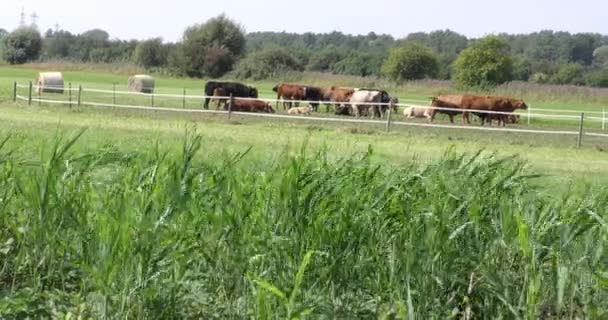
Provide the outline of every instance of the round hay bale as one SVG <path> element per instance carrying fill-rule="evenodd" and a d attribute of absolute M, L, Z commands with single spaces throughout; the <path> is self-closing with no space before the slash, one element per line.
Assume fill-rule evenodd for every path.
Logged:
<path fill-rule="evenodd" d="M 154 78 L 148 75 L 133 75 L 128 80 L 128 87 L 129 91 L 145 93 L 153 93 L 155 85 Z"/>
<path fill-rule="evenodd" d="M 36 81 L 37 89 L 37 94 L 46 93 L 51 93 L 64 94 L 64 80 L 63 76 L 61 72 L 40 72 Z"/>

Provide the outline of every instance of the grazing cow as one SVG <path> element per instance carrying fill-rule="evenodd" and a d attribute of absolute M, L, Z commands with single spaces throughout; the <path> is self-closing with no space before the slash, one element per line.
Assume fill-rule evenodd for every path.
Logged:
<path fill-rule="evenodd" d="M 204 108 L 207 109 L 212 96 L 214 95 L 214 91 L 218 88 L 222 88 L 224 90 L 223 95 L 228 96 L 248 98 L 258 98 L 258 91 L 255 87 L 247 86 L 243 84 L 236 82 L 228 82 L 208 81 L 205 86 L 205 93 L 206 97 L 204 103 Z"/>
<path fill-rule="evenodd" d="M 311 112 L 313 112 L 313 107 L 311 106 L 308 106 L 304 107 L 295 107 L 291 108 L 288 110 L 288 114 L 293 115 L 297 115 L 301 114 L 306 115 L 310 115 Z"/>
<path fill-rule="evenodd" d="M 236 98 L 232 100 L 233 104 L 231 110 L 237 112 L 251 112 L 272 113 L 276 113 L 272 107 L 269 103 L 259 100 L 240 99 Z"/>
<path fill-rule="evenodd" d="M 333 87 L 328 87 L 321 90 L 321 99 L 325 104 L 327 108 L 327 112 L 329 112 L 329 106 L 333 105 L 337 112 L 341 103 L 349 102 L 350 98 L 355 91 L 353 88 L 339 87 L 331 86 Z"/>
<path fill-rule="evenodd" d="M 335 112 L 336 115 L 351 115 L 351 109 L 349 105 L 338 105 L 340 106 L 336 107 Z"/>
<path fill-rule="evenodd" d="M 370 106 L 372 109 L 372 117 L 376 116 L 375 115 L 375 111 L 379 110 L 379 106 L 375 103 L 381 103 L 383 95 L 383 93 L 379 91 L 360 90 L 354 92 L 351 97 L 349 101 L 352 109 L 356 117 L 360 117 L 362 113 L 368 113 Z"/>
<path fill-rule="evenodd" d="M 409 107 L 405 109 L 404 108 L 403 114 L 405 119 L 418 118 L 425 118 L 429 119 L 431 118 L 431 114 L 433 109 L 429 108 L 413 107 Z"/>

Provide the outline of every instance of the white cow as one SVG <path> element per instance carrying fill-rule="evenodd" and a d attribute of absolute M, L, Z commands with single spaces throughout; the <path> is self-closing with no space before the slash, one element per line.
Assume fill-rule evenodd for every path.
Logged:
<path fill-rule="evenodd" d="M 381 103 L 382 96 L 382 92 L 378 91 L 364 90 L 358 90 L 353 93 L 349 101 L 355 116 L 360 117 L 363 112 L 363 110 L 366 114 L 373 105 L 374 107 L 373 103 Z M 376 104 L 375 106 L 377 109 L 378 107 Z M 372 117 L 374 114 L 372 111 Z"/>
<path fill-rule="evenodd" d="M 403 114 L 405 118 L 405 119 L 416 118 L 425 118 L 430 119 L 432 114 L 432 108 L 411 107 L 407 107 L 409 108 L 404 109 Z"/>

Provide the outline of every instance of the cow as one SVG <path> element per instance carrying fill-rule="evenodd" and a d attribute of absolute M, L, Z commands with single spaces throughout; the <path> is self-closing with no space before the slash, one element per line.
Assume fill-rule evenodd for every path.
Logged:
<path fill-rule="evenodd" d="M 429 121 L 432 122 L 437 114 L 447 114 L 449 117 L 451 123 L 454 123 L 454 116 L 463 112 L 457 109 L 461 109 L 460 103 L 461 105 L 463 95 L 444 95 L 440 96 L 431 98 L 431 106 L 435 107 L 437 108 L 431 108 L 429 112 L 430 116 Z"/>
<path fill-rule="evenodd" d="M 378 104 L 381 103 L 383 97 L 383 93 L 379 91 L 359 90 L 354 92 L 350 98 L 349 102 L 353 111 L 355 116 L 358 118 L 363 114 L 368 113 L 370 108 L 372 109 L 371 117 L 375 117 L 375 112 L 380 108 Z"/>
<path fill-rule="evenodd" d="M 258 98 L 258 91 L 255 87 L 247 86 L 243 84 L 236 82 L 228 82 L 208 81 L 205 86 L 205 95 L 204 108 L 207 109 L 212 96 L 214 95 L 214 91 L 218 88 L 222 88 L 224 90 L 223 95 L 228 96 L 247 98 Z"/>
<path fill-rule="evenodd" d="M 418 118 L 425 118 L 429 119 L 431 118 L 432 108 L 411 107 L 407 107 L 409 108 L 404 109 L 403 114 L 405 119 Z"/>
<path fill-rule="evenodd" d="M 291 84 L 287 84 L 281 83 L 273 87 L 272 90 L 277 93 L 277 99 L 276 106 L 278 109 L 279 100 L 283 99 L 283 109 L 286 110 L 293 106 L 298 107 L 299 105 L 299 101 L 310 101 L 310 105 L 313 107 L 314 111 L 317 111 L 319 103 L 322 99 L 322 89 L 318 87 L 303 85 Z M 295 100 L 293 103 L 288 101 Z"/>
<path fill-rule="evenodd" d="M 272 113 L 276 113 L 272 107 L 269 103 L 260 100 L 248 99 L 242 99 L 236 98 L 232 100 L 232 105 L 231 110 L 237 112 L 251 112 Z"/>
<path fill-rule="evenodd" d="M 300 115 L 298 114 L 309 115 L 313 111 L 313 107 L 311 106 L 308 106 L 304 107 L 295 107 L 291 108 L 288 110 L 288 114 L 293 115 Z"/>
<path fill-rule="evenodd" d="M 220 106 L 220 104 L 223 104 L 225 109 L 227 100 L 229 99 L 219 97 L 226 97 L 225 91 L 222 87 L 218 87 L 213 90 L 213 92 L 211 102 L 216 104 L 216 110 L 218 110 Z"/>
<path fill-rule="evenodd" d="M 332 87 L 323 88 L 321 91 L 321 99 L 325 104 L 327 108 L 327 112 L 329 112 L 329 107 L 333 104 L 336 112 L 342 103 L 349 102 L 350 98 L 355 91 L 355 89 L 346 87 L 340 87 L 330 86 Z"/>
<path fill-rule="evenodd" d="M 461 106 L 466 110 L 474 110 L 470 112 L 478 116 L 481 120 L 481 125 L 483 126 L 487 119 L 490 126 L 493 119 L 498 120 L 499 125 L 501 124 L 505 126 L 513 112 L 517 109 L 527 109 L 527 105 L 523 100 L 504 97 L 490 96 L 464 95 Z M 463 114 L 463 120 L 470 124 L 469 115 L 468 117 L 469 112 L 465 111 Z M 475 112 L 475 110 L 483 111 L 481 112 Z M 492 112 L 500 112 L 498 113 L 490 113 Z M 482 112 L 484 111 L 491 111 L 489 112 Z"/>

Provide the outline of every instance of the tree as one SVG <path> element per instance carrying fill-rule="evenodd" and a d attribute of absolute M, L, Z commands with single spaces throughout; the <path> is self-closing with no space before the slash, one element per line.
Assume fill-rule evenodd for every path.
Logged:
<path fill-rule="evenodd" d="M 184 69 L 188 75 L 200 77 L 205 76 L 209 70 L 217 70 L 216 74 L 221 75 L 231 70 L 234 62 L 243 53 L 245 46 L 245 38 L 243 28 L 233 21 L 222 15 L 208 20 L 206 23 L 192 26 L 187 28 L 183 36 L 183 43 L 181 47 L 185 65 Z M 205 65 L 212 61 L 218 61 L 220 60 L 224 62 L 220 71 L 212 66 Z M 216 56 L 221 53 L 227 56 L 220 58 Z"/>
<path fill-rule="evenodd" d="M 3 38 L 2 37 L 3 49 L 2 53 L 4 60 L 11 64 L 20 64 L 37 59 L 40 55 L 42 47 L 42 38 L 37 29 L 29 27 L 20 27 Z"/>
<path fill-rule="evenodd" d="M 382 66 L 382 73 L 393 81 L 399 82 L 405 80 L 420 79 L 430 77 L 430 78 L 437 77 L 439 73 L 439 57 L 430 48 L 417 44 L 410 44 L 410 45 L 392 50 Z"/>
<path fill-rule="evenodd" d="M 143 66 L 144 68 L 148 69 L 152 67 L 158 67 L 163 66 L 167 64 L 167 59 L 168 53 L 163 45 L 161 38 L 155 38 L 140 42 L 136 47 L 134 53 L 134 62 L 139 65 Z"/>
<path fill-rule="evenodd" d="M 594 50 L 593 55 L 593 63 L 599 66 L 608 66 L 608 45 L 604 45 Z"/>
<path fill-rule="evenodd" d="M 456 85 L 460 87 L 488 86 L 492 86 L 512 80 L 513 64 L 509 54 L 509 46 L 505 41 L 495 36 L 489 36 L 474 43 L 460 54 L 454 65 L 454 77 Z"/>
<path fill-rule="evenodd" d="M 584 84 L 583 73 L 584 75 L 584 67 L 577 63 L 568 63 L 560 66 L 556 74 L 551 77 L 551 82 L 555 84 L 571 84 L 580 85 Z"/>
<path fill-rule="evenodd" d="M 0 39 L 7 35 L 8 33 L 5 29 L 1 28 L 0 29 Z"/>
<path fill-rule="evenodd" d="M 345 58 L 345 54 L 343 50 L 340 50 L 336 47 L 332 45 L 327 47 L 322 50 L 318 51 L 312 56 L 308 65 L 308 69 L 314 71 L 327 71 L 331 70 L 336 63 Z"/>
<path fill-rule="evenodd" d="M 258 80 L 279 77 L 284 75 L 285 73 L 303 71 L 304 67 L 301 62 L 293 58 L 293 56 L 286 50 L 282 48 L 273 48 L 253 53 L 249 55 L 244 59 L 240 61 L 235 69 L 235 73 L 238 78 Z"/>

